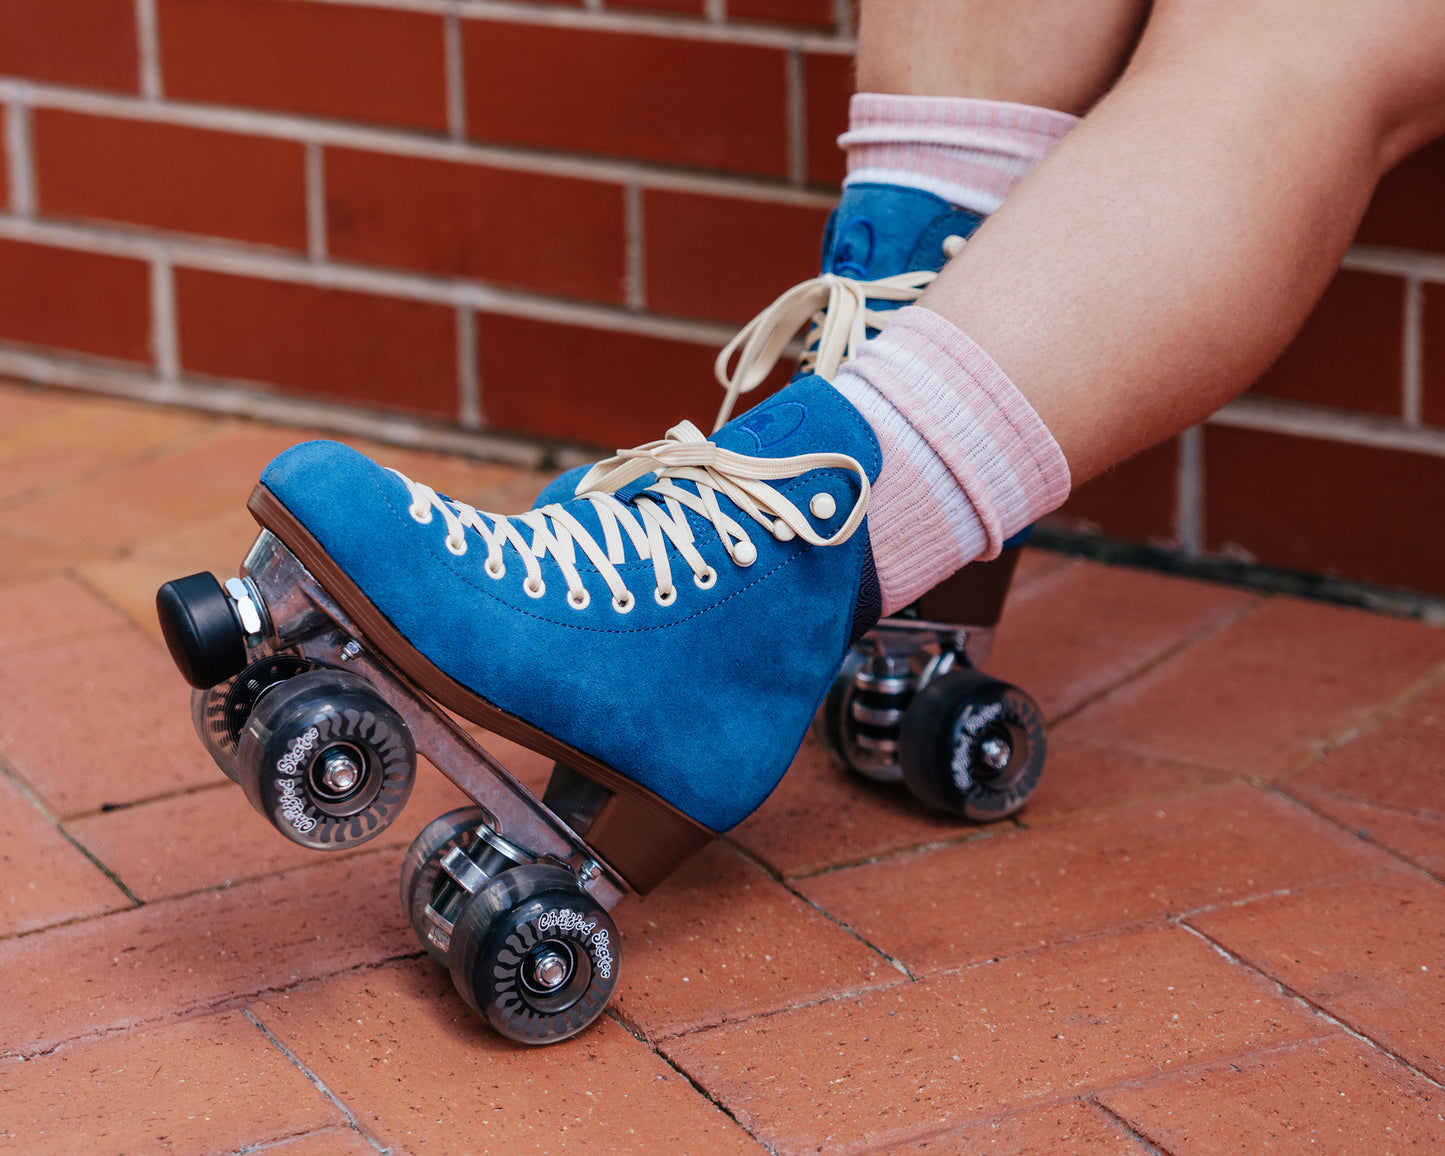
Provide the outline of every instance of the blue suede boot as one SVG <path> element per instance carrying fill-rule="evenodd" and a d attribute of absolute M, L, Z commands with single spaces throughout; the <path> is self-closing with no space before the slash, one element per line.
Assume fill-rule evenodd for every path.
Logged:
<path fill-rule="evenodd" d="M 384 655 L 439 701 L 473 721 L 539 750 L 613 792 L 650 797 L 711 835 L 736 825 L 766 797 L 786 771 L 851 641 L 875 624 L 880 603 L 864 517 L 880 461 L 876 439 L 863 417 L 827 382 L 812 376 L 794 383 L 707 439 L 688 422 L 676 427 L 665 438 L 597 464 L 574 489 L 581 495 L 511 518 L 475 511 L 333 442 L 310 442 L 287 450 L 266 468 L 250 507 L 257 518 L 292 550 Z"/>

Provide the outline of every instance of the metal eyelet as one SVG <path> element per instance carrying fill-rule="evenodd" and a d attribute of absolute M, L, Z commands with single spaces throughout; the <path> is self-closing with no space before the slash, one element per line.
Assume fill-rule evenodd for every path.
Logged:
<path fill-rule="evenodd" d="M 702 575 L 694 574 L 694 582 L 697 587 L 704 590 L 712 588 L 716 583 L 718 575 L 715 569 L 708 567 Z"/>
<path fill-rule="evenodd" d="M 505 565 L 500 559 L 496 559 L 496 565 L 494 569 L 493 564 L 493 559 L 489 558 L 484 564 L 484 572 L 490 577 L 494 579 L 500 579 L 504 577 L 506 571 Z"/>
<path fill-rule="evenodd" d="M 586 609 L 590 602 L 590 594 L 584 587 L 576 590 L 569 590 L 567 596 L 568 603 L 573 609 L 580 610 Z"/>
<path fill-rule="evenodd" d="M 821 520 L 831 519 L 837 512 L 836 502 L 832 495 L 823 491 L 814 495 L 809 504 L 809 509 L 813 516 Z"/>
<path fill-rule="evenodd" d="M 455 556 L 462 556 L 466 554 L 467 550 L 467 544 L 464 536 L 454 540 L 451 535 L 447 535 L 444 541 L 447 549 Z"/>
<path fill-rule="evenodd" d="M 779 518 L 775 520 L 772 530 L 775 539 L 781 542 L 791 541 L 796 535 L 795 532 L 783 519 Z"/>
<path fill-rule="evenodd" d="M 419 524 L 425 525 L 430 524 L 432 517 L 432 510 L 430 506 L 418 506 L 414 505 L 409 508 L 409 515 Z"/>
<path fill-rule="evenodd" d="M 745 540 L 737 544 L 733 549 L 731 555 L 736 564 L 743 567 L 747 567 L 753 564 L 757 558 L 757 549 L 751 542 Z"/>
<path fill-rule="evenodd" d="M 534 588 L 530 577 L 523 582 L 523 588 L 524 592 L 534 599 L 540 598 L 545 594 L 546 590 L 545 582 L 539 577 Z"/>
<path fill-rule="evenodd" d="M 625 614 L 630 612 L 636 605 L 636 600 L 629 590 L 626 594 L 626 601 L 622 602 L 616 596 L 612 600 L 612 607 L 618 614 Z"/>
<path fill-rule="evenodd" d="M 663 591 L 654 589 L 654 598 L 658 605 L 664 607 L 670 606 L 677 600 L 677 590 L 674 585 L 668 592 L 664 593 Z"/>

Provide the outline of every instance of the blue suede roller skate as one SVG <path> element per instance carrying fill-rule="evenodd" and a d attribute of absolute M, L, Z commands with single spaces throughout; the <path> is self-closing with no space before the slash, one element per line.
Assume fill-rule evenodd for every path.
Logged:
<path fill-rule="evenodd" d="M 320 850 L 352 847 L 381 832 L 404 804 L 419 751 L 478 804 L 433 822 L 410 848 L 402 875 L 402 901 L 426 949 L 449 968 L 462 996 L 504 1034 L 529 1043 L 566 1038 L 599 1015 L 616 981 L 617 935 L 606 912 L 627 890 L 648 891 L 688 855 L 747 816 L 773 789 L 793 758 L 851 643 L 876 623 L 880 603 L 864 517 L 880 454 L 868 422 L 824 379 L 804 377 L 706 439 L 690 422 L 594 466 L 568 499 L 513 517 L 477 512 L 331 441 L 296 445 L 268 465 L 248 505 L 264 530 L 237 577 L 222 587 L 208 574 L 167 583 L 157 599 L 171 653 L 193 685 L 196 727 L 217 761 L 284 835 Z M 437 706 L 556 759 L 560 767 L 543 807 Z"/>
<path fill-rule="evenodd" d="M 852 648 L 816 719 L 815 734 L 835 758 L 849 769 L 877 781 L 902 781 L 927 805 L 976 821 L 997 820 L 1020 810 L 1040 780 L 1046 755 L 1046 733 L 1037 705 L 1019 690 L 981 673 L 1028 530 L 1007 541 L 999 558 L 969 565 L 878 626 Z M 831 378 L 863 341 L 885 328 L 893 311 L 916 300 L 983 221 L 981 215 L 954 207 L 931 193 L 886 184 L 849 185 L 824 232 L 821 276 L 788 290 L 741 331 L 718 355 L 715 374 L 726 393 L 715 425 L 727 422 L 739 397 L 766 381 L 796 334 L 809 327 L 798 372 Z M 556 478 L 538 498 L 539 506 L 571 496 L 586 466 Z"/>

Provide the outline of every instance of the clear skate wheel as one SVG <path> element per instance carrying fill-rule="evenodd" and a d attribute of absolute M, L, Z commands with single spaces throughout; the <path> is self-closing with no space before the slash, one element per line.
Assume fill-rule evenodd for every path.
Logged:
<path fill-rule="evenodd" d="M 1018 689 L 971 668 L 958 668 L 934 679 L 919 691 L 904 717 L 900 732 L 899 753 L 904 781 L 913 794 L 927 805 L 977 822 L 989 822 L 1011 815 L 1023 806 L 1036 787 L 1043 770 L 1047 748 L 1045 728 L 1039 709 L 1030 697 Z"/>
<path fill-rule="evenodd" d="M 466 1003 L 504 1037 L 528 1045 L 550 1044 L 576 1035 L 601 1015 L 618 981 L 618 933 L 607 911 L 581 889 L 570 872 L 554 865 L 535 863 L 508 869 L 490 880 L 464 904 L 452 933 L 450 964 L 453 982 Z"/>
<path fill-rule="evenodd" d="M 473 806 L 458 808 L 431 821 L 412 842 L 404 856 L 400 876 L 401 903 L 416 936 L 434 960 L 444 967 L 448 966 L 447 951 L 432 935 L 433 925 L 427 916 L 427 908 L 440 898 L 438 891 L 450 882 L 441 869 L 441 862 L 449 852 L 463 843 L 487 818 L 486 811 Z"/>
<path fill-rule="evenodd" d="M 250 715 L 237 743 L 237 777 L 253 806 L 291 841 L 318 850 L 347 849 L 376 837 L 397 817 L 410 794 L 415 774 L 415 748 L 404 720 L 360 676 L 324 667 L 288 679 L 265 696 Z"/>
<path fill-rule="evenodd" d="M 234 781 L 239 782 L 236 752 L 241 732 L 260 698 L 279 683 L 313 669 L 313 664 L 294 654 L 271 655 L 252 664 L 239 674 L 210 689 L 193 689 L 191 696 L 191 708 L 193 725 L 205 748 L 222 771 Z"/>

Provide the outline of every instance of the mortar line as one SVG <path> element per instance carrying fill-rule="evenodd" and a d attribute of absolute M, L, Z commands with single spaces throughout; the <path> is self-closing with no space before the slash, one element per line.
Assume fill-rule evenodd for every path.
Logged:
<path fill-rule="evenodd" d="M 16 216 L 27 220 L 34 217 L 36 209 L 36 187 L 34 167 L 31 116 L 28 86 L 21 85 L 13 87 L 7 95 L 5 111 L 5 141 L 6 145 L 9 193 L 11 210 Z"/>
<path fill-rule="evenodd" d="M 453 140 L 464 141 L 467 135 L 465 67 L 460 18 L 458 12 L 453 8 L 444 16 L 444 44 L 447 126 L 448 134 Z"/>
<path fill-rule="evenodd" d="M 1405 296 L 1401 408 L 1402 419 L 1408 427 L 1415 428 L 1422 424 L 1423 389 L 1424 293 L 1422 281 L 1417 275 L 1411 275 L 1405 279 Z"/>
<path fill-rule="evenodd" d="M 137 34 L 138 70 L 141 94 L 148 101 L 161 101 L 164 97 L 159 38 L 159 23 L 154 0 L 135 0 L 135 18 Z"/>
<path fill-rule="evenodd" d="M 328 230 L 324 148 L 320 141 L 311 140 L 304 144 L 305 212 L 306 216 L 307 254 L 313 262 L 325 262 L 328 257 Z"/>
<path fill-rule="evenodd" d="M 241 1012 L 256 1028 L 281 1054 L 309 1080 L 316 1089 L 338 1109 L 349 1122 L 351 1127 L 374 1149 L 385 1156 L 389 1156 L 393 1149 L 383 1143 L 367 1129 L 363 1127 L 355 1114 L 307 1065 L 254 1015 L 249 1006 Z"/>
<path fill-rule="evenodd" d="M 806 184 L 807 170 L 807 114 L 804 69 L 802 54 L 797 48 L 789 49 L 785 57 L 786 90 L 785 131 L 786 135 L 788 180 L 796 187 Z"/>

